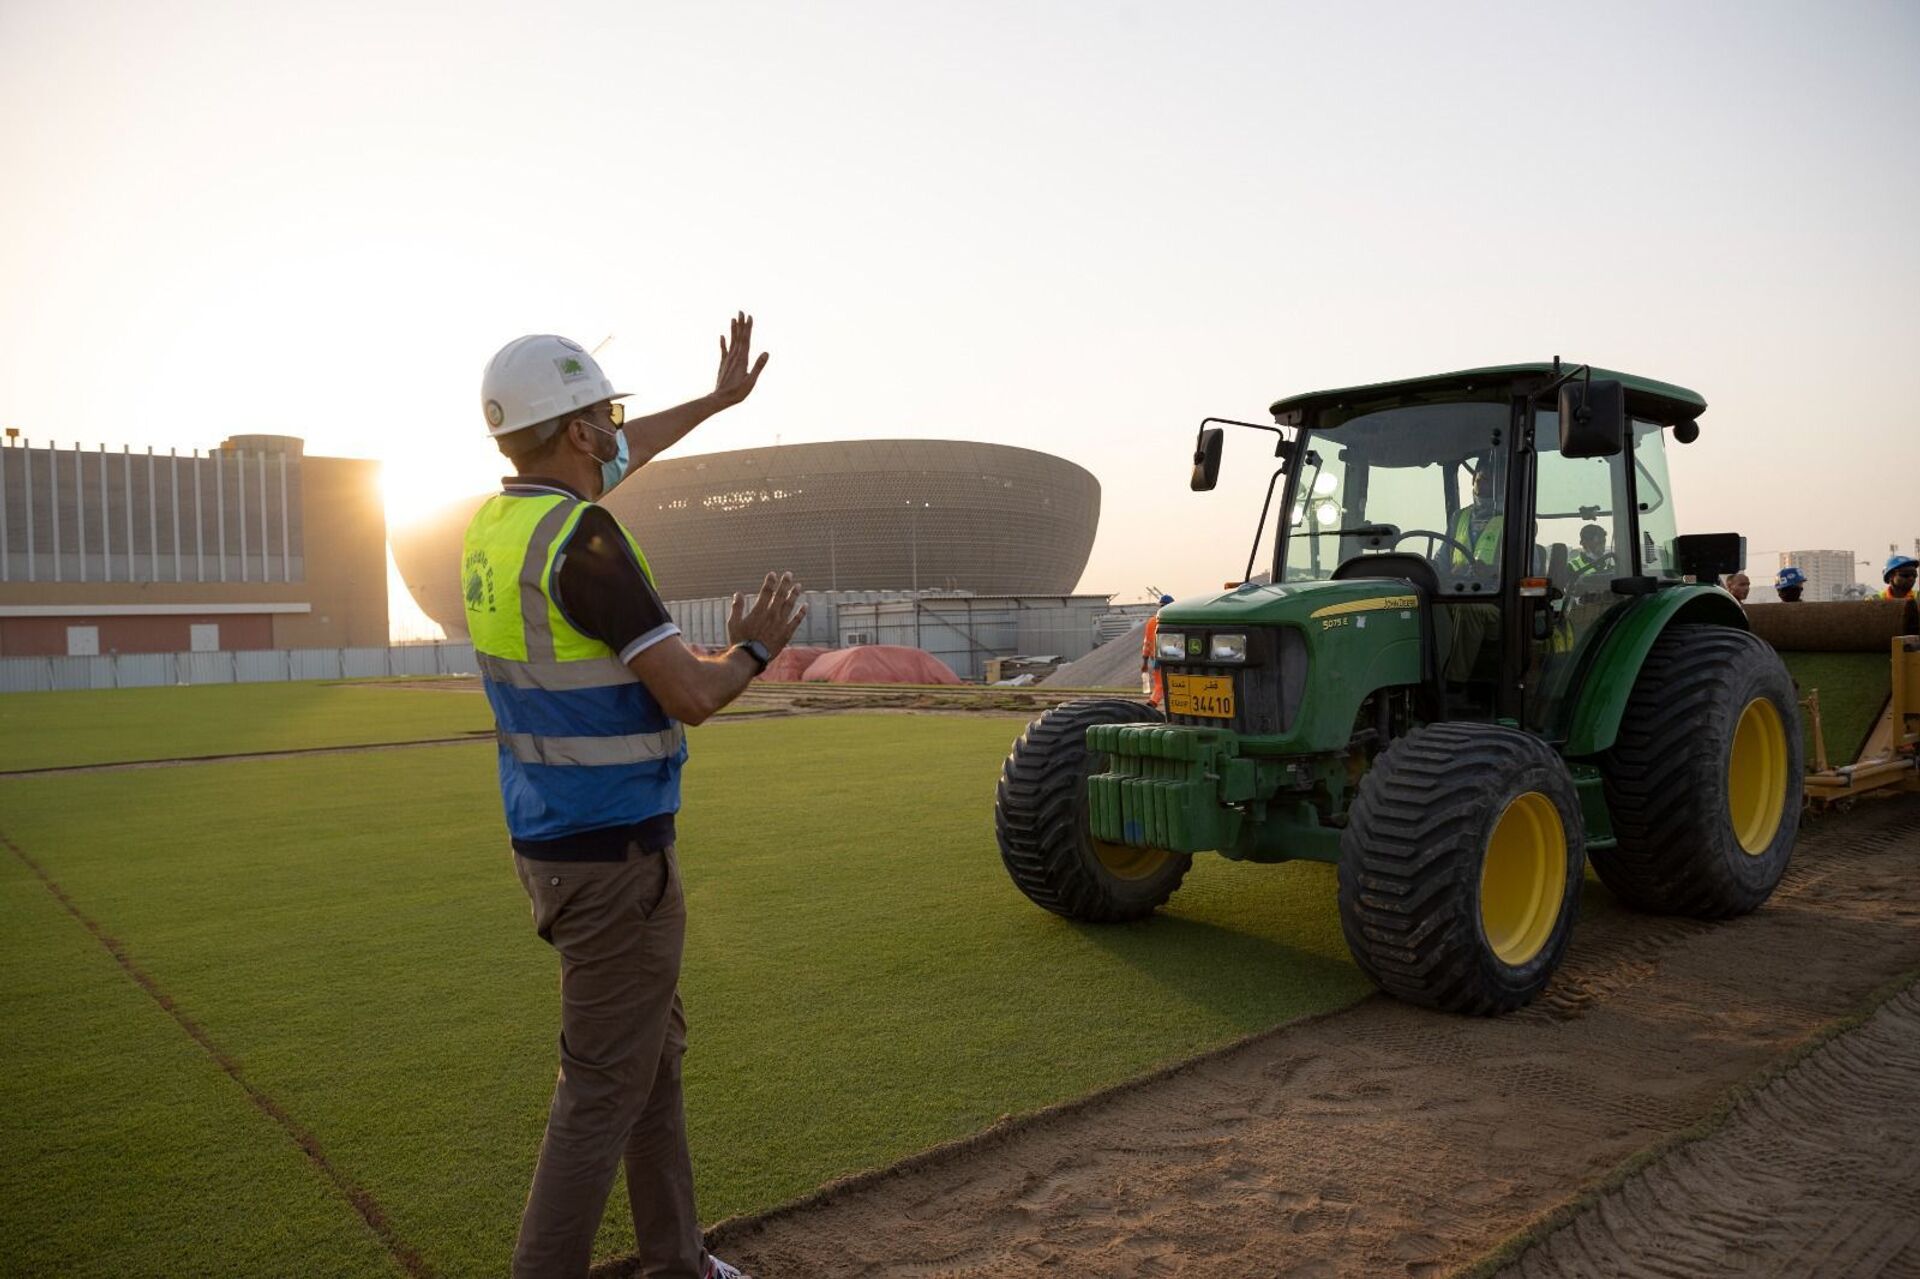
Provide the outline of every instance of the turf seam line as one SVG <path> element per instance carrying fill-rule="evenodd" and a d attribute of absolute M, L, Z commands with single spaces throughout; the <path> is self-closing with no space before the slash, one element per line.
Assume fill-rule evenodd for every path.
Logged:
<path fill-rule="evenodd" d="M 315 1135 L 299 1123 L 275 1098 L 246 1078 L 238 1062 L 217 1045 L 205 1028 L 183 1011 L 155 979 L 132 961 L 124 943 L 84 912 L 42 866 L 4 831 L 0 831 L 0 842 L 38 878 L 61 906 L 95 937 L 132 982 L 154 1000 L 235 1084 L 239 1086 L 252 1104 L 278 1126 L 310 1163 L 334 1186 L 383 1245 L 394 1263 L 412 1279 L 434 1279 L 435 1271 L 418 1251 L 399 1237 L 387 1213 L 368 1191 L 356 1184 L 328 1158 Z"/>
<path fill-rule="evenodd" d="M 197 765 L 201 764 L 412 748 L 483 742 L 495 737 L 495 729 L 475 730 L 463 736 L 413 740 L 409 741 L 285 749 L 275 751 L 243 752 L 145 760 L 113 761 L 89 764 L 65 765 L 13 770 L 0 770 L 0 778 L 41 776 Z"/>

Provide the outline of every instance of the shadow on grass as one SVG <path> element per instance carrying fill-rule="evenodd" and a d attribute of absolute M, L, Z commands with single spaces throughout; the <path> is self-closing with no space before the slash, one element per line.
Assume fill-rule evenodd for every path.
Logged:
<path fill-rule="evenodd" d="M 1190 1002 L 1239 1023 L 1247 1023 L 1250 1011 L 1267 1014 L 1258 1024 L 1269 1024 L 1354 1003 L 1373 991 L 1372 983 L 1348 960 L 1207 921 L 1163 913 L 1147 920 L 1118 925 L 1073 924 L 1083 939 Z"/>

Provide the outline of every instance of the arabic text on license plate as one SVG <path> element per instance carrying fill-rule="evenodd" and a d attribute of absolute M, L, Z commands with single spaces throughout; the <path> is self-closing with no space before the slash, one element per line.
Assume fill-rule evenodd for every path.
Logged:
<path fill-rule="evenodd" d="M 1187 676 L 1171 675 L 1168 683 L 1169 709 L 1173 714 L 1220 718 L 1232 718 L 1234 714 L 1233 681 L 1226 677 Z"/>

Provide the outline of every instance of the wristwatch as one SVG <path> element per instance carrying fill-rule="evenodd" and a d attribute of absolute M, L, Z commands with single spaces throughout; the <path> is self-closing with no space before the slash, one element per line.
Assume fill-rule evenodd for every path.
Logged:
<path fill-rule="evenodd" d="M 737 643 L 732 647 L 736 650 L 745 651 L 756 664 L 756 674 L 763 673 L 771 662 L 773 655 L 764 644 L 757 640 L 745 640 Z"/>

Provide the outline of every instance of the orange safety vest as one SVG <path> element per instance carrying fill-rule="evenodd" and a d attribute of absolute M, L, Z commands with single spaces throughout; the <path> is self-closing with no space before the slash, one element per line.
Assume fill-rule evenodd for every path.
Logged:
<path fill-rule="evenodd" d="M 1148 694 L 1151 705 L 1160 706 L 1164 704 L 1164 679 L 1156 653 L 1156 646 L 1159 627 L 1159 618 L 1157 613 L 1146 621 L 1144 632 L 1142 671 L 1146 678 L 1144 691 Z"/>

